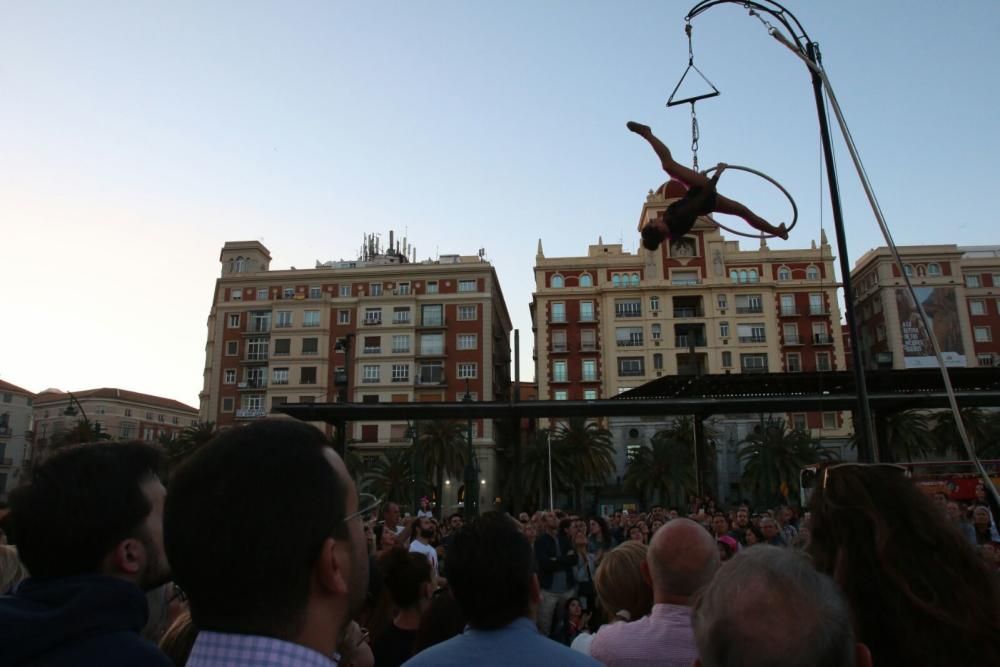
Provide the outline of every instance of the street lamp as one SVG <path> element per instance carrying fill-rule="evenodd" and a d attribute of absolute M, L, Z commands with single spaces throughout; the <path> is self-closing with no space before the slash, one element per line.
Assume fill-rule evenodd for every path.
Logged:
<path fill-rule="evenodd" d="M 477 481 L 477 474 L 474 462 L 473 439 L 473 421 L 470 416 L 467 425 L 467 462 L 464 473 L 465 490 L 464 507 L 465 521 L 471 521 L 478 513 L 478 505 L 479 485 Z M 469 380 L 466 378 L 466 390 L 462 403 L 471 403 L 473 399 L 469 391 Z"/>
<path fill-rule="evenodd" d="M 414 517 L 420 509 L 420 503 L 422 483 L 422 461 L 419 449 L 419 421 L 408 426 L 406 435 L 411 441 L 412 465 L 414 476 L 414 488 L 413 495 Z"/>
<path fill-rule="evenodd" d="M 66 392 L 70 399 L 69 403 L 63 412 L 63 416 L 75 417 L 77 413 L 77 410 L 73 408 L 73 403 L 76 403 L 83 418 L 84 422 L 89 424 L 89 419 L 82 405 L 75 396 L 70 391 Z"/>
<path fill-rule="evenodd" d="M 551 435 L 550 429 L 545 429 L 545 433 L 547 444 L 548 466 L 549 493 L 550 507 L 550 512 L 554 511 L 554 496 L 553 487 L 552 464 Z"/>
<path fill-rule="evenodd" d="M 344 366 L 343 383 L 340 382 L 341 378 L 334 376 L 335 384 L 341 384 L 344 386 L 338 392 L 340 402 L 349 402 L 350 396 L 350 366 L 351 344 L 355 334 L 351 333 L 347 333 L 344 337 L 338 339 L 335 344 L 334 349 L 335 352 L 342 352 L 344 355 Z M 346 420 L 340 420 L 337 424 L 337 443 L 336 447 L 339 455 L 343 458 L 346 454 L 346 436 L 347 424 Z"/>

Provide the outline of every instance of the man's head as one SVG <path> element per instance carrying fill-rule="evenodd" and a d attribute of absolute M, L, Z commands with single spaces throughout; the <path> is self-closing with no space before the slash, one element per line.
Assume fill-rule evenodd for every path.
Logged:
<path fill-rule="evenodd" d="M 175 580 L 188 593 L 193 620 L 200 629 L 271 636 L 293 641 L 308 627 L 335 637 L 347 619 L 365 600 L 368 576 L 367 552 L 360 511 L 358 493 L 342 461 L 319 430 L 304 423 L 285 419 L 270 419 L 225 431 L 197 451 L 173 476 L 165 517 L 166 550 L 175 564 Z"/>
<path fill-rule="evenodd" d="M 463 523 L 463 516 L 459 513 L 455 513 L 450 516 L 449 521 L 450 526 L 452 531 L 456 531 L 462 527 Z"/>
<path fill-rule="evenodd" d="M 724 514 L 718 513 L 713 517 L 713 530 L 717 536 L 725 535 L 730 530 L 729 522 L 727 518 Z"/>
<path fill-rule="evenodd" d="M 63 449 L 35 468 L 30 483 L 12 492 L 10 521 L 21 559 L 35 579 L 50 579 L 86 574 L 103 574 L 130 580 L 146 590 L 158 587 L 171 578 L 163 547 L 163 506 L 166 492 L 158 476 L 164 461 L 159 450 L 142 443 L 92 443 Z"/>
<path fill-rule="evenodd" d="M 773 518 L 767 517 L 763 517 L 760 521 L 760 529 L 766 540 L 770 541 L 775 538 L 778 533 L 778 527 L 777 523 Z"/>
<path fill-rule="evenodd" d="M 741 507 L 736 513 L 736 525 L 741 528 L 745 529 L 749 524 L 749 511 L 745 508 Z"/>
<path fill-rule="evenodd" d="M 476 518 L 456 533 L 445 557 L 446 578 L 470 625 L 478 629 L 495 629 L 503 627 L 521 616 L 529 616 L 540 595 L 538 581 L 534 574 L 534 559 L 530 545 L 513 519 L 499 512 L 488 512 Z"/>
<path fill-rule="evenodd" d="M 654 591 L 654 598 L 657 603 L 688 604 L 691 596 L 710 581 L 719 567 L 720 559 L 715 539 L 697 523 L 688 519 L 678 518 L 667 523 L 656 533 L 650 543 L 643 571 Z"/>
<path fill-rule="evenodd" d="M 383 509 L 383 517 L 385 524 L 393 528 L 397 525 L 400 517 L 400 510 L 398 505 L 393 502 L 388 502 Z"/>
<path fill-rule="evenodd" d="M 708 667 L 771 665 L 810 665 L 818 667 L 854 666 L 858 657 L 867 658 L 867 650 L 856 648 L 848 606 L 832 580 L 816 571 L 806 559 L 794 552 L 776 547 L 760 546 L 740 552 L 720 570 L 713 580 L 698 596 L 693 606 L 692 619 L 701 665 Z"/>
<path fill-rule="evenodd" d="M 435 534 L 435 524 L 429 517 L 419 517 L 418 520 L 417 530 L 415 536 L 423 540 L 431 540 Z"/>

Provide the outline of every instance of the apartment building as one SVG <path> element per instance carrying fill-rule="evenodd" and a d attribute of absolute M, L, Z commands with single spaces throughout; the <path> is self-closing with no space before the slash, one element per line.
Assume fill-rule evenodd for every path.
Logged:
<path fill-rule="evenodd" d="M 898 247 L 905 273 L 909 277 L 941 347 L 944 365 L 958 367 L 1000 367 L 1000 246 L 962 246 L 943 244 Z M 864 253 L 852 270 L 855 311 L 859 324 L 860 346 L 864 367 L 902 369 L 938 366 L 930 340 L 920 320 L 919 313 L 906 287 L 903 275 L 886 246 Z"/>
<path fill-rule="evenodd" d="M 0 502 L 6 501 L 8 494 L 20 481 L 27 467 L 30 463 L 32 430 L 32 412 L 35 395 L 31 392 L 0 379 Z"/>
<path fill-rule="evenodd" d="M 392 233 L 384 250 L 374 237 L 367 237 L 357 260 L 316 263 L 315 268 L 272 270 L 269 250 L 259 242 L 226 242 L 220 254 L 222 273 L 216 283 L 208 327 L 204 387 L 199 399 L 202 418 L 215 421 L 222 427 L 262 418 L 284 403 L 335 402 L 428 402 L 462 400 L 467 392 L 473 400 L 505 400 L 510 392 L 511 322 L 494 267 L 481 256 L 441 255 L 437 259 L 420 261 L 405 243 L 394 243 Z M 409 446 L 408 423 L 351 422 L 346 437 L 370 460 L 375 460 L 384 448 Z M 495 470 L 492 424 L 476 419 L 474 439 L 480 469 L 487 482 L 482 491 L 491 504 Z"/>

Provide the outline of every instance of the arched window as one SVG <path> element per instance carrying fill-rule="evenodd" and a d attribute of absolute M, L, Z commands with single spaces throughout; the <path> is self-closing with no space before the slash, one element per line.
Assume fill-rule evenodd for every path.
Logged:
<path fill-rule="evenodd" d="M 730 271 L 730 277 L 733 282 L 738 282 L 738 272 L 734 269 Z"/>
<path fill-rule="evenodd" d="M 750 284 L 751 283 L 758 283 L 758 273 L 755 269 L 751 269 L 748 274 Z"/>
<path fill-rule="evenodd" d="M 612 282 L 614 287 L 620 287 L 622 286 L 621 275 L 616 273 L 612 275 Z"/>
<path fill-rule="evenodd" d="M 579 287 L 592 287 L 593 285 L 592 277 L 588 274 L 582 274 L 579 278 Z"/>
<path fill-rule="evenodd" d="M 791 280 L 791 270 L 787 267 L 779 267 L 778 274 L 778 281 L 786 281 Z"/>
<path fill-rule="evenodd" d="M 746 283 L 748 278 L 748 275 L 746 270 L 740 270 L 739 273 L 739 282 L 742 283 Z"/>
<path fill-rule="evenodd" d="M 929 263 L 927 266 L 927 274 L 930 276 L 941 276 L 941 270 L 939 264 L 935 263 Z"/>
<path fill-rule="evenodd" d="M 820 280 L 820 273 L 818 267 L 812 265 L 807 268 L 806 277 L 809 280 Z"/>
<path fill-rule="evenodd" d="M 640 278 L 638 273 L 632 273 L 631 276 L 631 286 L 636 287 L 638 287 L 640 283 Z"/>
<path fill-rule="evenodd" d="M 910 265 L 904 265 L 904 271 L 907 277 L 913 277 L 914 273 L 913 272 L 913 267 Z"/>
<path fill-rule="evenodd" d="M 564 288 L 564 279 L 562 275 L 553 275 L 551 278 L 551 288 Z"/>
<path fill-rule="evenodd" d="M 234 272 L 244 272 L 246 267 L 246 260 L 242 256 L 238 256 L 235 261 Z"/>

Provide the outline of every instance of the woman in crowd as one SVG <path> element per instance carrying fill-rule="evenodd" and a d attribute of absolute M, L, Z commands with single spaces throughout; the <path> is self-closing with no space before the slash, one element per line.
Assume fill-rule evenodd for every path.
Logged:
<path fill-rule="evenodd" d="M 1000 587 L 977 553 L 968 545 L 926 495 L 919 491 L 898 466 L 842 464 L 821 469 L 811 501 L 811 537 L 809 551 L 818 570 L 833 577 L 845 594 L 854 614 L 857 639 L 870 649 L 874 665 L 1000 665 Z"/>
<path fill-rule="evenodd" d="M 391 623 L 373 638 L 372 649 L 377 667 L 397 667 L 413 655 L 416 636 L 422 613 L 428 606 L 433 594 L 433 572 L 429 561 L 423 554 L 396 549 L 388 553 L 380 562 L 384 576 L 384 585 L 395 610 Z"/>
<path fill-rule="evenodd" d="M 595 555 L 588 550 L 588 537 L 580 531 L 573 536 L 573 546 L 577 556 L 577 563 L 573 567 L 573 573 L 577 586 L 577 593 L 583 609 L 588 612 L 593 609 L 596 597 L 595 588 L 593 582 L 597 566 L 597 560 Z M 569 644 L 569 640 L 563 643 Z"/>
<path fill-rule="evenodd" d="M 628 541 L 633 541 L 638 543 L 644 545 L 646 544 L 645 537 L 641 529 L 637 524 L 628 529 Z"/>
<path fill-rule="evenodd" d="M 588 521 L 588 552 L 594 555 L 596 562 L 599 563 L 602 556 L 614 546 L 609 526 L 607 522 L 603 517 L 597 516 L 592 516 Z"/>
<path fill-rule="evenodd" d="M 594 582 L 598 600 L 598 611 L 608 623 L 634 621 L 650 613 L 653 606 L 653 595 L 651 587 L 642 576 L 641 565 L 646 559 L 647 547 L 639 542 L 627 541 L 606 553 L 595 574 Z M 582 631 L 571 644 L 572 648 L 589 655 L 590 644 L 594 635 Z"/>
<path fill-rule="evenodd" d="M 448 589 L 437 589 L 430 604 L 421 617 L 414 646 L 414 654 L 418 653 L 429 647 L 447 640 L 463 632 L 466 625 L 466 619 L 459 604 L 452 594 Z"/>
<path fill-rule="evenodd" d="M 759 527 L 750 524 L 747 528 L 745 536 L 745 543 L 747 547 L 766 542 L 765 539 Z"/>
<path fill-rule="evenodd" d="M 731 559 L 736 553 L 739 547 L 737 540 L 729 535 L 723 535 L 717 538 L 717 543 L 721 562 L 725 562 Z"/>
<path fill-rule="evenodd" d="M 973 510 L 973 518 L 972 525 L 975 532 L 975 544 L 982 545 L 995 541 L 1000 541 L 1000 537 L 992 524 L 989 510 L 987 506 L 983 505 L 976 505 Z"/>
<path fill-rule="evenodd" d="M 569 646 L 577 636 L 586 631 L 591 617 L 591 612 L 585 611 L 579 598 L 572 597 L 565 602 L 561 621 L 558 626 L 553 632 L 552 638 L 565 645 Z"/>

